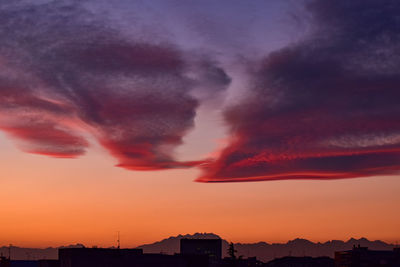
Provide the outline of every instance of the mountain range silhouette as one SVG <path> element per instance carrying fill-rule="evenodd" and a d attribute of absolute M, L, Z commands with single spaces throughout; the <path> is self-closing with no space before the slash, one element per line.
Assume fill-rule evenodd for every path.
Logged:
<path fill-rule="evenodd" d="M 333 257 L 335 251 L 350 250 L 355 244 L 375 250 L 391 250 L 395 246 L 379 240 L 371 241 L 365 238 L 356 239 L 352 238 L 346 241 L 337 240 L 333 240 L 322 243 L 319 242 L 315 243 L 305 239 L 297 238 L 286 243 L 268 243 L 264 242 L 250 243 L 235 243 L 234 246 L 237 251 L 237 255 L 242 255 L 245 257 L 255 257 L 262 261 L 267 262 L 273 259 L 288 256 L 308 256 L 317 257 L 324 256 Z M 142 245 L 137 247 L 143 249 L 144 253 L 159 253 L 170 254 L 179 253 L 180 247 L 180 239 L 185 238 L 198 238 L 203 239 L 222 238 L 216 234 L 210 233 L 196 233 L 183 235 L 173 236 L 154 243 Z M 54 248 L 51 247 L 43 249 L 37 248 L 25 248 L 12 246 L 11 251 L 11 255 L 12 259 L 24 260 L 47 259 L 57 259 L 58 251 L 59 248 L 74 247 L 85 247 L 81 243 L 64 247 Z M 226 256 L 229 241 L 222 239 L 222 248 L 224 256 Z M 8 256 L 8 246 L 2 246 L 0 251 L 4 256 Z"/>

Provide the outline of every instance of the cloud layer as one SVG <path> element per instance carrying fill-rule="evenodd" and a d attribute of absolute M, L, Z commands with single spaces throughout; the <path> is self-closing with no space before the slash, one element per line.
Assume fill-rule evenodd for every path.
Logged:
<path fill-rule="evenodd" d="M 239 104 L 231 106 L 225 113 L 225 117 L 231 129 L 230 143 L 217 160 L 204 167 L 206 173 L 197 180 L 205 182 L 248 181 L 289 179 L 327 179 L 346 178 L 398 173 L 400 166 L 400 83 L 400 4 L 396 1 L 357 0 L 351 1 L 341 1 L 319 0 L 307 2 L 313 33 L 304 40 L 288 46 L 270 54 L 258 63 L 253 64 L 249 71 L 252 78 L 245 98 Z"/>
<path fill-rule="evenodd" d="M 396 0 L 367 0 L 339 1 L 322 0 L 304 1 L 311 33 L 302 39 L 255 60 L 260 51 L 247 56 L 248 48 L 241 50 L 240 45 L 251 41 L 235 36 L 231 37 L 235 45 L 229 46 L 231 39 L 223 37 L 243 31 L 222 31 L 227 27 L 247 21 L 246 15 L 234 24 L 235 17 L 225 14 L 223 23 L 214 29 L 202 25 L 200 31 L 208 45 L 203 51 L 191 51 L 181 45 L 186 42 L 183 33 L 178 44 L 167 33 L 157 34 L 157 25 L 152 24 L 145 35 L 140 35 L 142 22 L 131 25 L 129 31 L 120 29 L 112 16 L 101 16 L 92 9 L 94 1 L 46 1 L 42 3 L 17 0 L 8 3 L 0 2 L 0 129 L 16 140 L 19 147 L 27 152 L 55 157 L 75 158 L 84 154 L 94 139 L 118 160 L 118 166 L 132 170 L 150 170 L 201 166 L 203 173 L 198 182 L 249 181 L 291 179 L 334 179 L 398 173 L 400 166 L 400 23 L 400 3 Z M 193 127 L 197 108 L 203 103 L 211 100 L 218 101 L 232 82 L 245 76 L 249 77 L 242 94 L 224 109 L 224 119 L 229 128 L 228 144 L 214 160 L 178 161 L 174 159 L 174 149 L 183 143 L 182 138 Z M 246 72 L 240 77 L 234 77 L 222 67 L 227 63 L 245 66 Z M 225 50 L 230 52 L 222 56 L 226 63 L 221 65 L 215 55 Z M 245 29 L 254 24 L 250 23 L 239 28 Z M 261 37 L 267 33 L 257 28 Z M 169 27 L 158 25 L 164 30 Z"/>
<path fill-rule="evenodd" d="M 28 152 L 49 155 L 57 157 L 76 157 L 83 154 L 88 146 L 87 136 L 92 136 L 114 156 L 118 159 L 120 167 L 137 170 L 148 170 L 192 166 L 194 162 L 176 162 L 173 157 L 173 149 L 182 142 L 182 137 L 192 127 L 198 100 L 192 96 L 191 91 L 205 82 L 201 80 L 207 78 L 207 82 L 213 84 L 213 90 L 223 90 L 229 82 L 226 78 L 226 74 L 213 62 L 201 59 L 193 60 L 176 46 L 155 36 L 152 42 L 144 41 L 139 37 L 130 37 L 113 28 L 104 20 L 100 20 L 86 8 L 75 1 L 54 1 L 42 4 L 25 4 L 21 1 L 16 1 L 12 4 L 0 4 L 0 40 L 0 128 L 21 141 L 21 147 Z M 194 70 L 200 73 L 196 79 L 188 75 Z M 220 76 L 226 80 L 225 84 L 219 80 Z"/>

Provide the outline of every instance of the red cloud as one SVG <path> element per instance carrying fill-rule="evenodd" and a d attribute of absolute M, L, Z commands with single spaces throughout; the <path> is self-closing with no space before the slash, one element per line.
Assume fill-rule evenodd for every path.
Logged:
<path fill-rule="evenodd" d="M 71 131 L 66 130 L 57 129 L 57 125 L 49 123 L 35 123 L 31 124 L 27 124 L 18 126 L 4 127 L 0 127 L 0 129 L 12 136 L 29 143 L 23 147 L 26 152 L 62 158 L 74 158 L 83 154 L 87 146 L 88 148 L 88 142 L 83 138 L 77 135 L 72 134 Z"/>
<path fill-rule="evenodd" d="M 398 55 L 398 42 L 400 35 L 400 22 L 396 19 L 400 6 L 398 2 L 392 1 L 388 5 L 375 1 L 356 1 L 312 1 L 309 5 L 316 28 L 315 33 L 308 39 L 273 53 L 262 60 L 251 74 L 251 83 L 247 91 L 248 95 L 240 103 L 226 110 L 225 117 L 231 128 L 232 141 L 215 161 L 203 166 L 204 174 L 198 181 L 208 182 L 278 180 L 285 179 L 331 179 L 361 177 L 386 174 L 397 174 L 400 170 L 400 107 L 397 102 L 400 97 L 400 63 Z"/>
<path fill-rule="evenodd" d="M 334 179 L 397 173 L 400 168 L 400 108 L 398 104 L 400 83 L 400 63 L 398 55 L 400 37 L 398 16 L 400 5 L 397 0 L 386 5 L 374 0 L 333 1 L 317 0 L 308 3 L 315 32 L 308 38 L 272 53 L 249 67 L 250 83 L 242 100 L 225 110 L 225 119 L 230 128 L 231 142 L 215 161 L 177 161 L 174 157 L 174 148 L 181 144 L 183 136 L 193 127 L 196 113 L 200 101 L 206 101 L 228 86 L 231 79 L 217 63 L 209 58 L 195 56 L 159 40 L 143 41 L 128 37 L 117 30 L 96 20 L 93 15 L 78 4 L 66 4 L 60 1 L 30 6 L 19 4 L 0 5 L 0 28 L 0 50 L 0 129 L 23 142 L 23 149 L 29 152 L 58 157 L 76 157 L 83 154 L 89 145 L 82 135 L 91 135 L 118 160 L 118 166 L 132 170 L 149 170 L 200 166 L 205 170 L 199 181 L 211 182 L 289 179 Z"/>
<path fill-rule="evenodd" d="M 96 20 L 95 16 L 77 3 L 67 4 L 62 1 L 39 5 L 0 5 L 0 27 L 8 27 L 12 30 L 0 31 L 0 125 L 1 129 L 24 144 L 23 149 L 32 153 L 58 157 L 76 157 L 83 154 L 88 146 L 88 142 L 79 133 L 91 135 L 113 155 L 119 162 L 117 166 L 133 170 L 146 170 L 191 167 L 199 162 L 178 162 L 173 157 L 173 149 L 182 143 L 182 139 L 186 132 L 193 127 L 198 101 L 192 94 L 193 89 L 200 84 L 208 84 L 213 90 L 225 87 L 230 80 L 222 69 L 213 61 L 195 59 L 173 45 L 155 39 L 149 42 L 130 39 L 118 31 Z"/>

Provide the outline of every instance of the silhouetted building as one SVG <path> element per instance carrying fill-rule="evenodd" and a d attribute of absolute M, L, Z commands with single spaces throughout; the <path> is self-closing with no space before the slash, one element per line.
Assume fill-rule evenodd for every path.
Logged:
<path fill-rule="evenodd" d="M 222 257 L 222 240 L 220 239 L 181 239 L 180 242 L 180 253 L 183 255 L 207 255 L 209 256 L 211 260 L 220 260 Z"/>
<path fill-rule="evenodd" d="M 275 259 L 269 262 L 264 265 L 266 267 L 334 267 L 334 261 L 332 258 L 326 257 L 297 257 L 287 256 L 289 257 L 284 257 Z"/>
<path fill-rule="evenodd" d="M 123 266 L 119 263 L 126 263 L 133 260 L 137 255 L 143 255 L 143 251 L 140 249 L 114 249 L 92 248 L 68 248 L 64 249 L 59 249 L 59 259 L 61 267 L 76 267 L 99 266 Z"/>
<path fill-rule="evenodd" d="M 257 259 L 256 257 L 242 258 L 239 257 L 239 258 L 232 259 L 231 257 L 226 257 L 215 266 L 222 267 L 232 267 L 230 266 L 239 267 L 260 267 L 264 266 L 264 263 L 258 260 Z"/>
<path fill-rule="evenodd" d="M 32 260 L 11 260 L 10 263 L 10 267 L 38 267 L 38 261 Z"/>
<path fill-rule="evenodd" d="M 141 249 L 113 249 L 91 248 L 69 248 L 67 249 L 59 249 L 59 257 L 60 267 L 139 267 L 208 267 L 208 255 L 183 255 L 177 254 L 173 255 L 157 254 L 144 254 Z"/>
<path fill-rule="evenodd" d="M 10 262 L 8 258 L 1 256 L 0 257 L 0 267 L 10 267 Z"/>
<path fill-rule="evenodd" d="M 353 247 L 353 249 L 347 251 L 335 252 L 335 267 L 400 267 L 400 249 L 396 248 L 392 251 L 388 251 L 370 250 L 366 247 L 359 247 Z"/>
<path fill-rule="evenodd" d="M 60 265 L 59 260 L 39 260 L 38 263 L 38 267 L 60 267 Z"/>

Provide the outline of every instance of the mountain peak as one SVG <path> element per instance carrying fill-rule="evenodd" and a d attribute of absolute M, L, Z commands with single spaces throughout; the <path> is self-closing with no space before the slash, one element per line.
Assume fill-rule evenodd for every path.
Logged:
<path fill-rule="evenodd" d="M 292 244 L 301 245 L 313 245 L 314 243 L 306 239 L 300 238 L 296 238 L 296 239 L 288 241 L 287 244 L 289 244 L 294 245 Z"/>
<path fill-rule="evenodd" d="M 161 241 L 167 240 L 180 239 L 184 238 L 189 239 L 221 239 L 221 237 L 213 233 L 206 233 L 208 232 L 201 233 L 197 232 L 193 234 L 183 234 L 185 235 L 180 234 L 176 236 L 171 236 Z"/>
<path fill-rule="evenodd" d="M 191 235 L 189 234 L 185 235 L 185 238 L 208 239 L 221 239 L 221 237 L 213 233 L 208 233 L 204 232 L 206 233 L 196 233 Z"/>
<path fill-rule="evenodd" d="M 370 241 L 366 238 L 364 237 L 360 237 L 362 238 L 358 239 L 351 237 L 353 238 L 350 238 L 347 242 L 347 243 L 362 242 L 372 242 Z"/>
<path fill-rule="evenodd" d="M 217 235 L 213 233 L 197 233 L 199 232 L 192 234 L 183 234 L 185 235 L 180 234 L 176 236 L 172 236 L 152 244 L 147 244 L 137 247 L 142 249 L 146 253 L 160 253 L 160 252 L 168 254 L 172 254 L 176 253 L 180 251 L 180 240 L 184 238 L 189 239 L 219 239 L 221 238 Z"/>

